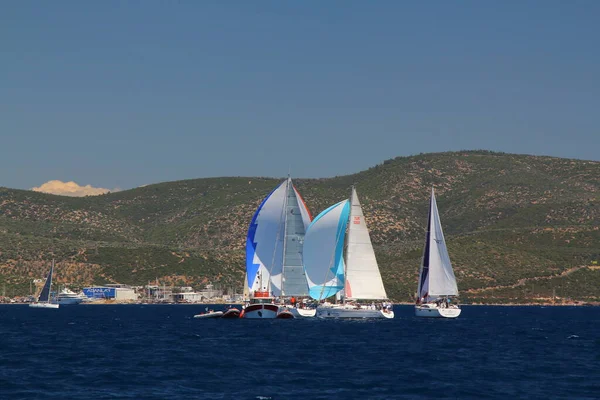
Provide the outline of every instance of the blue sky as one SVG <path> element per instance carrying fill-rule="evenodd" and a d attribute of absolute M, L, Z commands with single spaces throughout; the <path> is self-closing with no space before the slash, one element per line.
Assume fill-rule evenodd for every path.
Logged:
<path fill-rule="evenodd" d="M 600 1 L 442 1 L 420 2 L 384 1 L 257 1 L 126 1 L 9 1 L 2 3 L 0 15 L 0 186 L 30 188 L 55 179 L 108 188 L 129 188 L 162 181 L 215 176 L 286 176 L 289 167 L 294 177 L 326 177 L 357 172 L 395 156 L 463 149 L 477 149 L 600 160 L 600 54 L 598 50 Z"/>

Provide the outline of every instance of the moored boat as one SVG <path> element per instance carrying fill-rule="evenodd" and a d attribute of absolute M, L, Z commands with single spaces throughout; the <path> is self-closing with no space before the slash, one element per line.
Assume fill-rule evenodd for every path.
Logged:
<path fill-rule="evenodd" d="M 70 305 L 79 304 L 84 301 L 88 301 L 88 298 L 82 293 L 76 293 L 71 290 L 65 287 L 61 292 L 59 292 L 56 298 L 56 303 L 63 305 Z"/>

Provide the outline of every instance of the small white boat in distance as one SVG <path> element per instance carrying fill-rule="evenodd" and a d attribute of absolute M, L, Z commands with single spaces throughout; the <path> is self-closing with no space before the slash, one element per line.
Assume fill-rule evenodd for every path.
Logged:
<path fill-rule="evenodd" d="M 49 273 L 47 277 L 44 285 L 40 293 L 36 302 L 29 304 L 29 307 L 36 308 L 47 308 L 58 309 L 60 304 L 52 303 L 50 301 L 50 294 L 52 282 L 52 278 L 54 266 L 54 261 L 53 259 Z"/>
<path fill-rule="evenodd" d="M 415 316 L 420 317 L 443 318 L 457 318 L 462 311 L 457 305 L 451 304 L 449 296 L 458 296 L 458 290 L 456 280 L 447 250 L 441 225 L 433 188 L 432 188 L 426 238 L 420 272 L 417 294 L 417 302 L 415 306 Z"/>
<path fill-rule="evenodd" d="M 194 315 L 194 318 L 201 318 L 199 319 L 206 318 L 218 318 L 222 316 L 223 314 L 223 312 L 221 311 L 217 311 L 209 310 L 205 313 Z"/>

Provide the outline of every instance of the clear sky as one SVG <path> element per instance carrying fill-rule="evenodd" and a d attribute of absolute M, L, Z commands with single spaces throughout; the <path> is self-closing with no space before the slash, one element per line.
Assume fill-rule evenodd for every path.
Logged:
<path fill-rule="evenodd" d="M 56 179 L 107 188 L 129 188 L 163 181 L 216 176 L 285 176 L 290 166 L 293 177 L 326 177 L 357 172 L 393 157 L 420 153 L 467 149 L 477 149 L 600 160 L 600 1 L 325 1 L 46 1 L 8 0 L 0 3 L 0 187 L 29 188 Z"/>

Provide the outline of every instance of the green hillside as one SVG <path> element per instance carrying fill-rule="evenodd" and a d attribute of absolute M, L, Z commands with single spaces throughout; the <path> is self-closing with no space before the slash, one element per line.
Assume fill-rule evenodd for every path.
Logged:
<path fill-rule="evenodd" d="M 424 236 L 430 187 L 435 186 L 438 205 L 463 302 L 533 302 L 550 297 L 586 301 L 600 301 L 600 271 L 594 267 L 600 258 L 600 162 L 475 151 L 465 151 L 399 157 L 353 175 L 322 179 L 294 179 L 296 186 L 314 215 L 333 203 L 349 196 L 350 185 L 355 184 L 366 216 L 388 294 L 397 301 L 410 301 L 415 290 Z M 198 285 L 209 282 L 240 291 L 243 280 L 245 237 L 248 224 L 257 205 L 282 179 L 233 177 L 168 182 L 94 197 L 72 198 L 0 187 L 0 283 L 9 295 L 28 294 L 31 279 L 43 277 L 54 254 L 58 263 L 57 281 L 75 286 L 110 282 L 141 284 L 156 280 L 177 284 Z M 533 284 L 533 292 L 527 290 Z"/>

